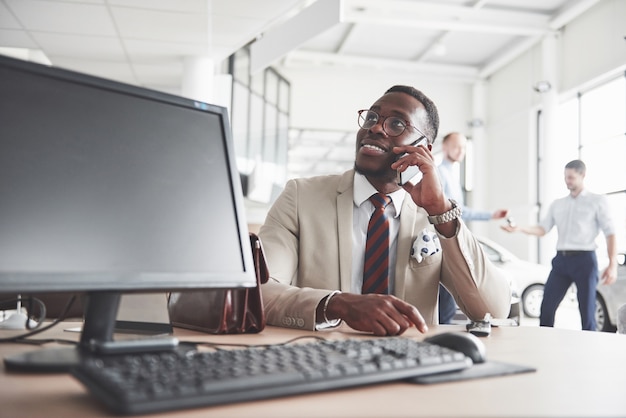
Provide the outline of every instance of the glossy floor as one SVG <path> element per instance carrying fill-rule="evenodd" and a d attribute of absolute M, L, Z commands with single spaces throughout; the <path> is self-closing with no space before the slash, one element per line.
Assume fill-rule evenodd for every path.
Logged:
<path fill-rule="evenodd" d="M 561 303 L 556 313 L 554 327 L 556 328 L 580 330 L 582 328 L 581 325 L 580 315 L 578 309 L 578 305 L 577 301 L 570 298 L 566 298 Z M 539 318 L 531 318 L 523 317 L 520 322 L 520 326 L 539 326 Z"/>

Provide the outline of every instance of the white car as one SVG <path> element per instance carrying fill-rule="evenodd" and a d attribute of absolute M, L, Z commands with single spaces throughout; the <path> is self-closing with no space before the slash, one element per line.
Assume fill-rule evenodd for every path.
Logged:
<path fill-rule="evenodd" d="M 540 313 L 540 308 L 543 296 L 544 286 L 550 272 L 551 268 L 547 266 L 522 260 L 500 245 L 484 237 L 476 237 L 490 260 L 497 266 L 507 272 L 511 277 L 515 287 L 520 296 L 523 313 L 526 317 L 538 318 Z"/>
<path fill-rule="evenodd" d="M 527 283 L 525 275 L 533 267 L 538 265 L 531 263 L 525 262 L 519 259 L 499 245 L 485 238 L 476 236 L 487 256 L 497 267 L 501 269 L 508 279 L 511 289 L 511 306 L 508 319 L 513 320 L 516 325 L 519 325 L 522 315 L 538 317 L 543 293 L 543 284 L 547 278 L 547 275 L 541 282 L 533 282 Z M 457 324 L 466 324 L 468 320 L 467 316 L 457 307 L 457 311 L 451 322 Z M 540 289 L 531 289 L 527 296 L 528 308 L 522 300 L 522 291 L 535 284 L 539 285 Z M 524 263 L 531 266 L 524 268 Z M 523 275 L 524 279 L 520 279 L 519 275 Z"/>
<path fill-rule="evenodd" d="M 509 273 L 518 291 L 521 295 L 521 304 L 524 315 L 531 318 L 538 318 L 540 314 L 540 308 L 543 297 L 544 285 L 551 269 L 547 266 L 522 260 L 500 245 L 488 239 L 481 237 L 476 237 L 491 261 L 496 265 Z M 623 252 L 618 257 L 618 274 L 617 281 L 611 285 L 599 284 L 596 291 L 596 302 L 595 315 L 598 331 L 615 332 L 617 328 L 618 317 L 618 310 L 622 305 L 626 305 L 626 256 Z M 568 296 L 572 301 L 576 301 L 576 288 L 573 284 L 568 292 Z M 600 274 L 605 269 L 601 267 Z"/>
<path fill-rule="evenodd" d="M 618 272 L 617 281 L 610 285 L 606 285 L 602 284 L 598 285 L 596 292 L 596 310 L 595 315 L 598 331 L 614 332 L 617 328 L 618 318 L 618 310 L 621 306 L 626 304 L 626 267 L 625 260 L 626 256 L 623 252 L 618 255 Z M 600 275 L 603 269 L 604 268 L 600 268 Z"/>

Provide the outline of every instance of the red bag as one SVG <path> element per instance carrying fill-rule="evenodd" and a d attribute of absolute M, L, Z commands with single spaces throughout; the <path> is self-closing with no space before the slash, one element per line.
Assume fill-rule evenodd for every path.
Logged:
<path fill-rule="evenodd" d="M 170 294 L 168 300 L 168 307 L 171 324 L 175 326 L 213 334 L 258 333 L 264 329 L 266 322 L 261 295 L 261 284 L 266 283 L 269 278 L 269 274 L 260 240 L 256 234 L 250 233 L 250 238 L 257 282 L 257 286 L 253 288 L 239 289 L 218 289 L 183 292 Z"/>

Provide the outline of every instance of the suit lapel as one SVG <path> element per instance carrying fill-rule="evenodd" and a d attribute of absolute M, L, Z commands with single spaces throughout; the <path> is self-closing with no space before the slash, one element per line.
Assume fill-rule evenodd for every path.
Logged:
<path fill-rule="evenodd" d="M 410 195 L 406 194 L 400 216 L 401 221 L 398 235 L 397 248 L 395 278 L 395 296 L 404 300 L 405 294 L 405 279 L 415 232 L 416 206 Z"/>

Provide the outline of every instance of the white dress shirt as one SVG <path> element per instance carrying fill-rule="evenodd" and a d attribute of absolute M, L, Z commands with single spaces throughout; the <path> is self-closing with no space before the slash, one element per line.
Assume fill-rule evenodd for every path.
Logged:
<path fill-rule="evenodd" d="M 569 250 L 594 251 L 597 247 L 595 240 L 601 230 L 606 237 L 614 234 L 615 230 L 606 196 L 593 193 L 584 190 L 574 198 L 570 195 L 556 200 L 552 203 L 546 215 L 539 224 L 547 234 L 556 225 L 558 234 L 557 251 Z"/>

